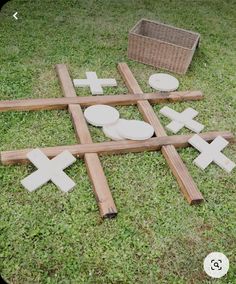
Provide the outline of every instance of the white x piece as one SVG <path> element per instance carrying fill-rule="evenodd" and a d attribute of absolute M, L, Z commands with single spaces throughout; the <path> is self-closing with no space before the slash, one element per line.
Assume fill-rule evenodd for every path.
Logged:
<path fill-rule="evenodd" d="M 232 171 L 236 164 L 229 159 L 223 154 L 220 152 L 230 143 L 221 136 L 219 136 L 213 140 L 210 144 L 200 137 L 200 136 L 196 134 L 187 141 L 194 147 L 202 153 L 194 160 L 194 164 L 195 164 L 200 168 L 203 170 L 212 162 L 214 162 L 220 167 L 229 173 Z"/>
<path fill-rule="evenodd" d="M 21 183 L 27 190 L 31 192 L 35 190 L 45 184 L 51 180 L 58 188 L 64 192 L 67 192 L 72 189 L 75 185 L 74 181 L 65 174 L 63 170 L 72 164 L 76 161 L 75 157 L 68 151 L 64 151 L 57 156 L 51 160 L 41 151 L 39 149 L 35 149 L 28 153 L 27 154 L 27 158 L 39 169 L 33 173 L 22 180 Z"/>
<path fill-rule="evenodd" d="M 193 131 L 197 133 L 199 133 L 203 130 L 204 126 L 198 122 L 193 120 L 193 118 L 197 116 L 198 112 L 192 108 L 188 108 L 183 111 L 184 112 L 179 113 L 166 106 L 160 110 L 160 113 L 169 118 L 173 121 L 167 125 L 166 128 L 176 134 L 179 130 L 183 128 L 184 126 Z"/>
<path fill-rule="evenodd" d="M 98 79 L 96 72 L 86 72 L 86 75 L 87 79 L 74 79 L 73 82 L 75 87 L 85 87 L 89 86 L 91 91 L 92 95 L 96 95 L 103 94 L 103 89 L 101 88 L 107 86 L 114 87 L 112 86 L 117 86 L 117 83 L 115 79 Z"/>

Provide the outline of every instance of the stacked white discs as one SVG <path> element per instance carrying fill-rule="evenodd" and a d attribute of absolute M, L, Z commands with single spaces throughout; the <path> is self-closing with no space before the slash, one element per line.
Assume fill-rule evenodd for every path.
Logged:
<path fill-rule="evenodd" d="M 178 89 L 179 85 L 179 81 L 174 77 L 168 74 L 162 73 L 158 73 L 150 76 L 149 81 L 149 85 L 153 88 L 160 91 L 165 91 L 169 92 Z"/>
<path fill-rule="evenodd" d="M 111 139 L 116 141 L 120 140 L 124 140 L 124 137 L 119 134 L 118 129 L 118 125 L 123 122 L 121 121 L 127 121 L 124 119 L 119 119 L 116 123 L 111 125 L 105 126 L 103 126 L 103 131 L 106 136 L 107 137 Z"/>
<path fill-rule="evenodd" d="M 113 140 L 122 140 L 126 139 L 135 140 L 144 140 L 148 139 L 152 137 L 154 133 L 154 131 L 153 127 L 149 124 L 143 121 L 135 120 L 131 120 L 119 119 L 116 123 L 108 126 L 104 126 L 103 129 L 104 134 L 109 138 Z"/>
<path fill-rule="evenodd" d="M 143 121 L 135 120 L 119 120 L 119 123 L 118 123 L 116 128 L 119 135 L 127 139 L 134 140 L 144 140 L 148 139 L 152 137 L 154 133 L 154 131 L 153 127 L 149 124 Z"/>
<path fill-rule="evenodd" d="M 107 105 L 96 105 L 88 107 L 84 112 L 84 115 L 87 121 L 91 124 L 95 126 L 102 127 L 108 125 L 113 124 L 117 122 L 119 118 L 119 112 L 114 108 Z"/>
<path fill-rule="evenodd" d="M 105 105 L 96 105 L 87 108 L 84 112 L 84 115 L 87 121 L 94 126 L 103 127 L 103 131 L 106 136 L 111 139 L 116 141 L 121 140 L 127 139 L 134 140 L 145 140 L 150 138 L 154 135 L 154 130 L 152 126 L 144 121 L 134 120 L 119 119 L 119 112 L 115 108 Z"/>

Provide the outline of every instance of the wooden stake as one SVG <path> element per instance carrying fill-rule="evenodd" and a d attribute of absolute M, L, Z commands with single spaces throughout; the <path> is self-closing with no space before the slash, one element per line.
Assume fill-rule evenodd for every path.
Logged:
<path fill-rule="evenodd" d="M 187 168 L 180 157 L 173 145 L 169 145 L 167 146 L 163 146 L 161 150 L 167 162 L 176 178 L 182 192 L 185 197 L 190 204 L 198 203 L 203 201 L 203 196 L 199 191 L 194 181 L 189 173 Z M 154 128 L 156 136 L 165 136 L 167 135 L 165 131 L 153 109 L 148 101 L 149 100 L 141 100 L 137 102 L 137 104 L 139 109 L 143 116 L 144 120 L 150 123 Z M 118 63 L 118 69 L 125 82 L 127 87 L 131 93 L 136 94 L 141 94 L 143 93 L 141 89 L 129 68 L 126 63 Z"/>
<path fill-rule="evenodd" d="M 116 216 L 117 210 L 111 193 L 101 164 L 97 153 L 85 153 L 84 157 L 88 173 L 93 186 L 93 188 L 98 204 L 100 211 L 101 216 L 110 218 Z M 87 124 L 84 118 L 83 112 L 79 104 L 69 104 L 69 111 L 70 111 L 75 130 L 77 139 L 83 144 L 88 143 L 92 143 L 92 139 L 88 129 Z M 63 92 L 65 97 L 76 97 L 76 93 L 66 66 L 63 64 L 56 65 L 56 69 L 61 85 Z"/>

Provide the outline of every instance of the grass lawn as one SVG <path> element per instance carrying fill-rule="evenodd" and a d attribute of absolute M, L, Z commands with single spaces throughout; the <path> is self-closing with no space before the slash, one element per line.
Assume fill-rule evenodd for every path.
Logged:
<path fill-rule="evenodd" d="M 119 213 L 116 219 L 102 221 L 100 216 L 83 160 L 79 160 L 65 172 L 78 184 L 71 193 L 63 194 L 51 183 L 31 194 L 21 187 L 20 180 L 34 170 L 32 165 L 0 166 L 1 203 L 0 242 L 0 273 L 8 283 L 192 283 L 236 283 L 236 169 L 229 175 L 213 163 L 204 172 L 192 164 L 198 153 L 194 148 L 185 148 L 178 151 L 205 198 L 205 202 L 198 206 L 189 206 L 180 192 L 178 185 L 161 153 L 153 152 L 102 157 L 101 160 Z M 176 0 L 150 1 L 76 1 L 70 0 L 16 1 L 12 0 L 4 6 L 0 14 L 0 99 L 61 97 L 62 93 L 54 68 L 57 63 L 66 63 L 73 77 L 83 77 L 86 71 L 96 71 L 99 77 L 115 77 L 118 82 L 118 88 L 105 88 L 105 94 L 116 94 L 128 92 L 116 68 L 118 62 L 127 62 L 144 91 L 152 91 L 147 83 L 149 76 L 160 70 L 127 59 L 128 30 L 142 17 L 151 19 L 199 32 L 201 36 L 201 44 L 186 75 L 175 75 L 180 81 L 180 90 L 202 90 L 205 96 L 204 101 L 167 104 L 179 112 L 190 106 L 199 111 L 198 120 L 205 125 L 205 131 L 228 130 L 236 134 L 236 51 L 236 1 L 180 1 Z M 6 150 L 33 147 L 73 144 L 76 140 L 68 111 L 40 111 L 36 112 L 14 112 L 0 113 L 0 150 Z M 203 259 L 212 251 L 224 252 L 230 260 L 230 269 L 226 276 L 218 280 L 211 280 L 203 270 Z M 123 118 L 142 118 L 136 107 L 118 107 Z M 106 141 L 100 129 L 90 127 L 94 141 Z M 223 153 L 236 162 L 236 146 L 232 144 Z M 90 95 L 88 89 L 77 88 L 77 95 Z M 157 114 L 163 105 L 157 105 L 153 108 Z M 11 16 L 18 10 L 18 21 Z M 160 116 L 164 126 L 169 120 Z M 179 133 L 192 133 L 185 129 Z"/>

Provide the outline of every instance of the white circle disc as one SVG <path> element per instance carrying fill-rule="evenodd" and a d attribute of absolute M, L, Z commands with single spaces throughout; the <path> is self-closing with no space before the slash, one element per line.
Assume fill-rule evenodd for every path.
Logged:
<path fill-rule="evenodd" d="M 106 125 L 113 124 L 118 121 L 119 117 L 119 112 L 114 108 L 110 106 L 106 105 L 95 105 L 89 107 L 84 111 L 84 115 L 87 121 L 91 124 L 95 126 L 101 127 Z"/>
<path fill-rule="evenodd" d="M 154 128 L 149 124 L 143 121 L 135 120 L 123 120 L 117 124 L 117 130 L 120 136 L 131 140 L 144 140 L 148 139 L 152 137 L 154 133 Z"/>
<path fill-rule="evenodd" d="M 209 254 L 208 254 L 206 258 L 204 260 L 204 269 L 205 271 L 210 277 L 215 278 L 220 278 L 222 277 L 228 272 L 229 268 L 229 261 L 227 257 L 222 253 L 218 252 L 213 252 Z"/>
<path fill-rule="evenodd" d="M 160 91 L 173 91 L 179 88 L 179 81 L 174 77 L 168 74 L 162 73 L 156 73 L 158 74 L 154 74 L 149 77 L 149 85 L 153 88 Z"/>
<path fill-rule="evenodd" d="M 103 126 L 103 131 L 106 136 L 107 137 L 115 141 L 123 140 L 126 138 L 124 138 L 120 135 L 119 134 L 117 130 L 117 125 L 123 121 L 125 119 L 119 119 L 116 123 L 111 125 Z"/>

